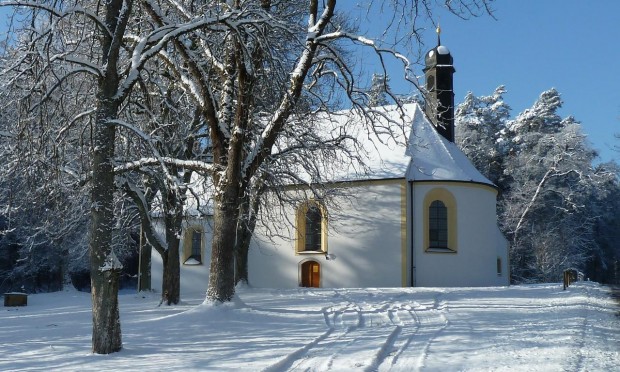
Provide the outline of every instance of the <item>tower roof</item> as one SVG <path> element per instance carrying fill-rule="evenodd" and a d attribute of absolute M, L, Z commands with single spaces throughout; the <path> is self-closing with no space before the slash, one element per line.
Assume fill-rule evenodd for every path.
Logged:
<path fill-rule="evenodd" d="M 439 45 L 427 52 L 425 59 L 425 71 L 431 68 L 436 67 L 453 67 L 453 58 L 449 50 L 445 45 Z"/>
<path fill-rule="evenodd" d="M 440 34 L 442 29 L 438 26 L 436 30 L 437 34 L 437 46 L 429 51 L 425 57 L 425 64 L 426 66 L 425 71 L 430 68 L 437 66 L 441 67 L 452 66 L 453 64 L 453 59 L 451 55 L 450 50 L 445 46 L 441 44 Z"/>

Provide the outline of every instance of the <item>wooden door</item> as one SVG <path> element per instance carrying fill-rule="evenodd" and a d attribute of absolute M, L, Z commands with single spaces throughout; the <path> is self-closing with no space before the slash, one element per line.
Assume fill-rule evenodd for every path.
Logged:
<path fill-rule="evenodd" d="M 302 264 L 301 269 L 301 283 L 302 287 L 313 287 L 317 288 L 320 287 L 320 264 L 315 261 L 307 261 Z"/>

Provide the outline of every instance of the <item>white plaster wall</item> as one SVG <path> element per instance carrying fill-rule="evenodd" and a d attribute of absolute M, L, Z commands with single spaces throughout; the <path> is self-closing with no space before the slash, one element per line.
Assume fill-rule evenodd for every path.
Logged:
<path fill-rule="evenodd" d="M 414 220 L 403 223 L 402 203 L 411 206 L 404 198 L 404 193 L 409 184 L 391 181 L 381 184 L 366 183 L 362 186 L 346 188 L 351 197 L 339 199 L 338 208 L 328 207 L 328 254 L 335 256 L 335 260 L 327 260 L 323 254 L 296 254 L 294 246 L 295 228 L 295 212 L 292 208 L 287 211 L 290 219 L 281 225 L 272 224 L 268 227 L 282 235 L 271 240 L 265 237 L 266 227 L 257 224 L 257 235 L 252 242 L 249 254 L 249 284 L 256 287 L 290 288 L 299 287 L 300 264 L 306 260 L 313 259 L 321 264 L 321 287 L 398 287 L 410 285 L 410 250 L 407 244 L 403 253 L 403 242 L 406 229 L 413 229 L 415 277 L 415 286 L 489 286 L 509 284 L 508 245 L 496 225 L 496 196 L 493 189 L 479 186 L 469 186 L 459 183 L 445 183 L 441 186 L 427 183 L 416 184 L 413 191 Z M 424 253 L 423 238 L 422 203 L 427 192 L 436 187 L 446 187 L 456 198 L 459 247 L 457 254 Z M 181 296 L 199 293 L 204 294 L 207 288 L 211 253 L 211 226 L 209 221 L 205 220 L 201 222 L 205 233 L 203 264 L 194 266 L 181 264 Z M 162 262 L 158 252 L 152 251 L 152 288 L 160 293 L 162 278 Z M 502 276 L 497 276 L 496 265 L 497 256 L 502 259 Z M 200 223 L 194 220 L 185 224 L 194 225 Z"/>
<path fill-rule="evenodd" d="M 183 250 L 185 234 L 183 232 L 180 244 L 179 254 L 180 256 L 180 281 L 181 301 L 185 296 L 197 294 L 205 295 L 208 285 L 209 271 L 211 259 L 211 244 L 212 230 L 211 221 L 207 219 L 201 220 L 193 218 L 184 222 L 184 228 L 188 226 L 202 226 L 203 230 L 203 260 L 202 265 L 183 265 Z M 152 248 L 151 259 L 151 287 L 154 292 L 161 293 L 163 276 L 163 262 L 159 253 Z M 156 229 L 160 236 L 164 237 L 163 223 L 157 222 Z"/>
<path fill-rule="evenodd" d="M 461 183 L 414 183 L 413 189 L 414 231 L 413 239 L 414 245 L 415 286 L 439 287 L 444 286 L 486 286 L 509 285 L 509 277 L 507 271 L 507 243 L 497 228 L 496 201 L 496 194 L 493 189 L 483 186 Z M 457 209 L 457 253 L 427 253 L 424 246 L 423 203 L 425 196 L 430 190 L 440 187 L 450 191 L 456 199 Z M 498 255 L 502 260 L 502 276 L 497 276 L 497 261 Z"/>
<path fill-rule="evenodd" d="M 346 187 L 351 197 L 338 199 L 339 209 L 328 206 L 328 252 L 336 259 L 326 260 L 325 255 L 313 254 L 296 254 L 294 238 L 296 233 L 295 228 L 290 223 L 286 229 L 277 228 L 285 237 L 276 239 L 272 242 L 264 238 L 265 228 L 258 225 L 259 238 L 252 243 L 249 259 L 249 278 L 251 286 L 289 288 L 298 287 L 300 282 L 299 274 L 301 262 L 312 258 L 321 265 L 321 287 L 399 287 L 403 285 L 402 246 L 406 227 L 401 218 L 404 212 L 400 208 L 405 206 L 405 181 L 401 180 L 397 182 L 391 181 L 386 184 L 366 184 L 356 187 Z M 294 211 L 292 207 L 288 212 L 294 222 Z"/>

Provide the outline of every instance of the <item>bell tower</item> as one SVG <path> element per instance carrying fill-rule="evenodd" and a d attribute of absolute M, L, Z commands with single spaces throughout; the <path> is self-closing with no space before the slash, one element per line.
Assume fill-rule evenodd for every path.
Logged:
<path fill-rule="evenodd" d="M 453 75 L 455 71 L 453 64 L 453 59 L 448 48 L 441 45 L 440 36 L 441 28 L 437 27 L 438 42 L 436 47 L 430 50 L 425 57 L 425 86 L 426 90 L 425 113 L 440 134 L 451 142 L 454 142 L 454 104 Z"/>

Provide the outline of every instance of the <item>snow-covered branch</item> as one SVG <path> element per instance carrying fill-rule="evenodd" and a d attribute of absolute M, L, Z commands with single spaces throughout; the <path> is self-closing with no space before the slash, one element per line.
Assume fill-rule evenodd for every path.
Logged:
<path fill-rule="evenodd" d="M 75 14 L 80 14 L 93 21 L 98 28 L 106 33 L 110 36 L 112 35 L 111 31 L 107 28 L 105 24 L 97 14 L 83 7 L 77 6 L 61 10 L 57 7 L 51 6 L 40 2 L 26 1 L 0 1 L 0 7 L 22 7 L 41 10 L 45 11 L 59 19 L 65 18 Z"/>
<path fill-rule="evenodd" d="M 147 167 L 158 165 L 173 166 L 181 168 L 184 168 L 200 172 L 209 173 L 214 170 L 212 163 L 196 160 L 184 160 L 163 156 L 161 157 L 155 157 L 143 158 L 138 160 L 125 163 L 126 164 L 119 165 L 114 168 L 114 173 L 119 174 L 129 171 L 136 170 Z"/>
<path fill-rule="evenodd" d="M 144 194 L 138 187 L 126 178 L 122 177 L 117 181 L 126 193 L 131 198 L 138 209 L 141 222 L 142 230 L 146 236 L 150 244 L 163 256 L 168 249 L 168 244 L 157 232 L 154 227 L 155 225 L 151 217 L 151 209 L 149 203 L 148 203 Z"/>

